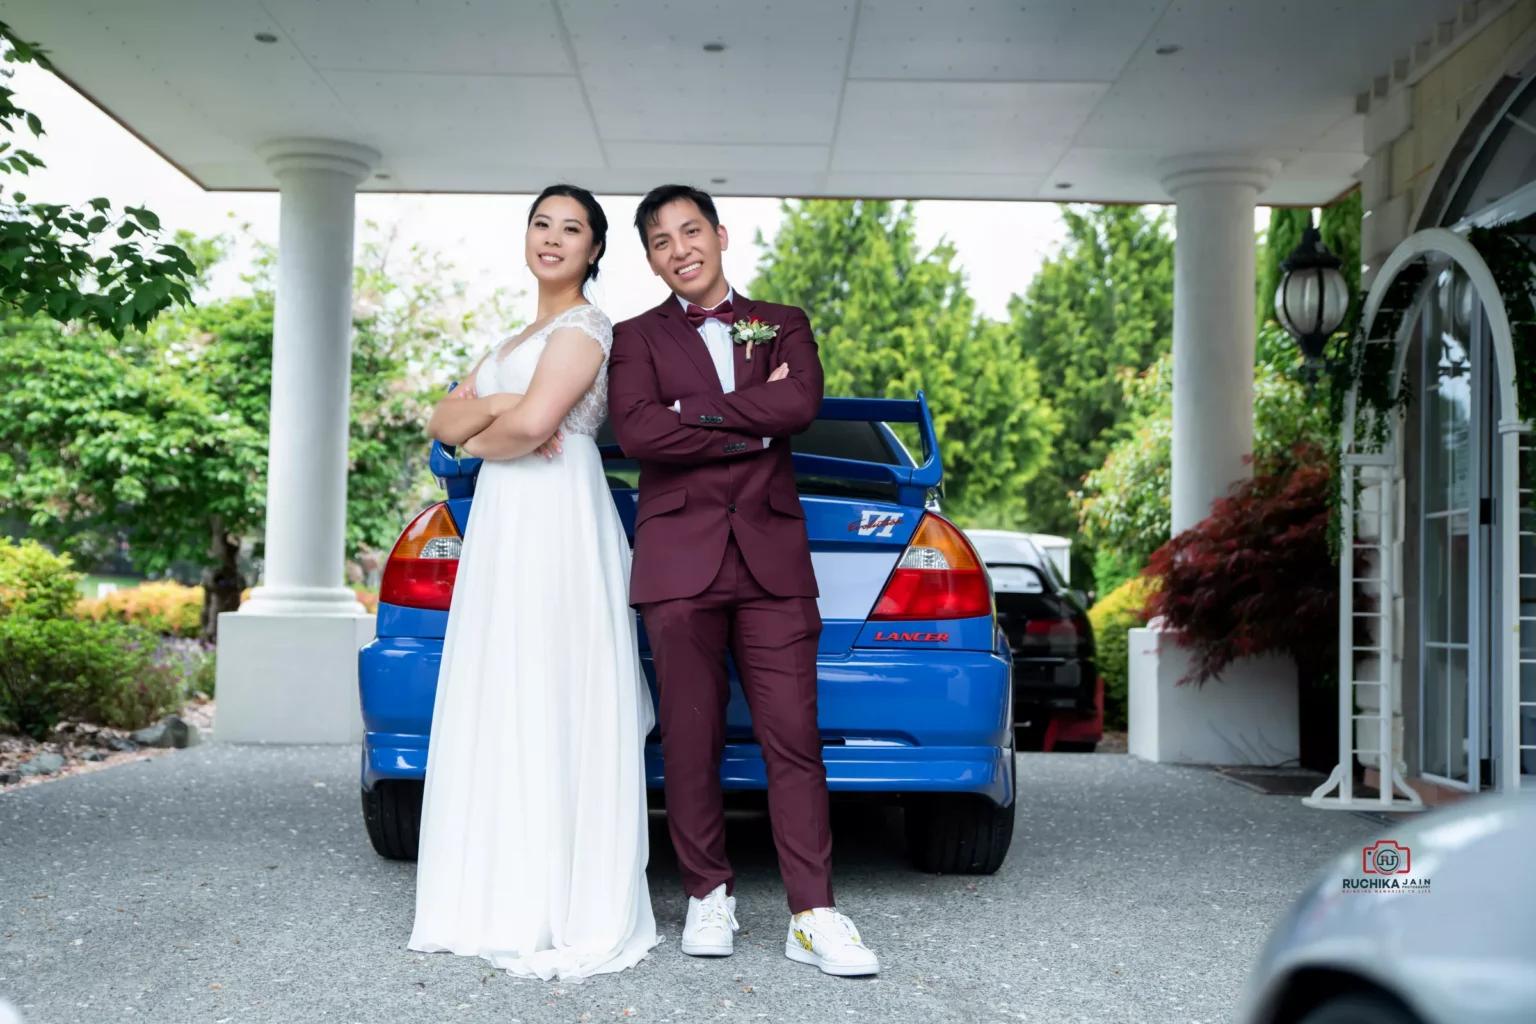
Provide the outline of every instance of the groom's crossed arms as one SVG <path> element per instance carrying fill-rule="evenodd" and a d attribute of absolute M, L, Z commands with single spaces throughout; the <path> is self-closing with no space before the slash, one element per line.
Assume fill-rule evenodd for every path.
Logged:
<path fill-rule="evenodd" d="M 680 399 L 678 421 L 720 431 L 744 432 L 764 437 L 782 437 L 800 433 L 808 429 L 818 414 L 824 391 L 823 372 L 816 343 L 805 312 L 795 307 L 777 307 L 785 311 L 776 348 L 775 362 L 789 368 L 784 379 L 751 384 L 728 393 L 702 393 Z"/>
<path fill-rule="evenodd" d="M 649 344 L 633 320 L 615 325 L 609 370 L 609 414 L 615 437 L 627 458 L 687 464 L 727 459 L 761 450 L 761 439 L 682 425 L 677 413 L 661 400 L 660 386 Z"/>
<path fill-rule="evenodd" d="M 627 457 L 663 462 L 692 463 L 720 460 L 762 452 L 764 438 L 803 432 L 814 420 L 822 399 L 823 379 L 817 348 L 804 312 L 792 307 L 780 307 L 787 311 L 778 342 L 778 362 L 790 368 L 783 379 L 749 385 L 729 393 L 693 395 L 682 399 L 677 409 L 663 399 L 651 349 L 637 319 L 616 324 L 610 364 L 609 394 L 610 416 L 616 438 Z"/>

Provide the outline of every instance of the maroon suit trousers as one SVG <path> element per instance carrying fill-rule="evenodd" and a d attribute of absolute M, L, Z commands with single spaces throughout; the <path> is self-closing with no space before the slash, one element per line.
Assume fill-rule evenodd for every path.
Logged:
<path fill-rule="evenodd" d="M 723 883 L 731 892 L 735 882 L 725 849 L 725 826 L 720 775 L 729 694 L 726 646 L 734 657 L 766 765 L 772 831 L 791 912 L 834 906 L 831 885 L 831 841 L 825 768 L 817 721 L 816 654 L 822 624 L 814 598 L 779 598 L 764 590 L 751 574 L 732 535 L 714 581 L 697 596 L 650 603 L 641 609 L 657 670 L 668 823 L 687 894 L 701 898 Z"/>

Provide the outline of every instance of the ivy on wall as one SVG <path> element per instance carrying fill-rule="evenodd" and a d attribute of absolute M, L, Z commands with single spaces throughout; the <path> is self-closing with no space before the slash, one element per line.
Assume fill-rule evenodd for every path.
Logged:
<path fill-rule="evenodd" d="M 1428 274 L 1428 264 L 1421 258 L 1404 267 L 1388 287 L 1370 330 L 1374 340 L 1367 338 L 1362 318 L 1366 294 L 1361 293 L 1351 307 L 1351 321 L 1328 360 L 1330 419 L 1342 435 L 1347 395 L 1352 391 L 1356 394 L 1355 446 L 1379 449 L 1385 443 L 1396 416 L 1410 405 L 1413 394 L 1405 379 L 1394 392 L 1392 376 L 1397 354 L 1396 340 L 1404 318 L 1413 305 Z"/>
<path fill-rule="evenodd" d="M 1536 216 L 1487 228 L 1472 228 L 1467 238 L 1477 250 L 1490 270 L 1504 304 L 1512 335 L 1518 415 L 1520 419 L 1529 421 L 1536 417 L 1536 293 L 1536 250 L 1531 241 L 1536 232 Z"/>
<path fill-rule="evenodd" d="M 1343 469 L 1341 448 L 1347 396 L 1355 393 L 1354 449 L 1379 451 L 1385 444 L 1398 414 L 1406 410 L 1413 394 L 1405 379 L 1394 392 L 1392 379 L 1396 358 L 1398 333 L 1428 274 L 1427 264 L 1420 259 L 1402 268 L 1386 292 L 1367 336 L 1363 318 L 1366 295 L 1362 291 L 1352 304 L 1347 324 L 1325 359 L 1326 396 L 1335 439 L 1328 488 L 1328 550 L 1336 564 L 1342 548 Z"/>
<path fill-rule="evenodd" d="M 1430 276 L 1430 259 L 1421 256 L 1402 268 L 1387 289 L 1367 340 L 1362 319 L 1365 295 L 1361 294 L 1352 306 L 1350 320 L 1325 359 L 1323 375 L 1331 420 L 1341 442 L 1348 394 L 1356 395 L 1355 451 L 1381 450 L 1399 414 L 1407 410 L 1414 396 L 1406 378 L 1394 390 L 1392 377 L 1403 319 L 1414 306 Z M 1488 227 L 1472 228 L 1467 237 L 1489 268 L 1504 304 L 1512 335 L 1518 415 L 1525 422 L 1536 418 L 1536 220 L 1536 216 Z M 1342 467 L 1335 463 L 1329 500 L 1333 512 L 1329 546 L 1336 560 L 1339 553 Z"/>

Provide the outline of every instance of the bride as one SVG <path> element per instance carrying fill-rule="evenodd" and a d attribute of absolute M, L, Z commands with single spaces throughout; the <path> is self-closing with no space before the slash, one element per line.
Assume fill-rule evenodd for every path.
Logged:
<path fill-rule="evenodd" d="M 433 437 L 483 461 L 462 549 L 436 690 L 420 834 L 413 950 L 478 956 L 519 976 L 571 979 L 630 968 L 658 943 L 646 877 L 648 842 L 643 746 L 655 716 L 638 658 L 634 617 L 628 605 L 630 550 L 606 482 L 594 437 L 605 416 L 611 321 L 583 297 L 583 285 L 596 276 L 606 237 L 606 215 L 589 191 L 561 184 L 544 190 L 529 211 L 524 258 L 538 281 L 537 321 L 487 354 L 464 385 L 436 405 L 429 429 Z"/>

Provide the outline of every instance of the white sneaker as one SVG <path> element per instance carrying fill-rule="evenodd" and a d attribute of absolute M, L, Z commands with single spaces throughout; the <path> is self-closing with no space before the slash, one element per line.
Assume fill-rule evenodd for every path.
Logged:
<path fill-rule="evenodd" d="M 849 918 L 831 908 L 819 908 L 806 915 L 792 917 L 784 951 L 789 959 L 818 967 L 823 973 L 843 977 L 873 975 L 879 971 L 878 960 L 873 952 L 863 945 L 857 929 Z"/>
<path fill-rule="evenodd" d="M 734 915 L 736 899 L 726 895 L 726 888 L 723 883 L 702 899 L 690 897 L 687 917 L 681 941 L 681 949 L 687 955 L 705 957 L 722 957 L 732 955 L 734 933 L 740 929 Z"/>

